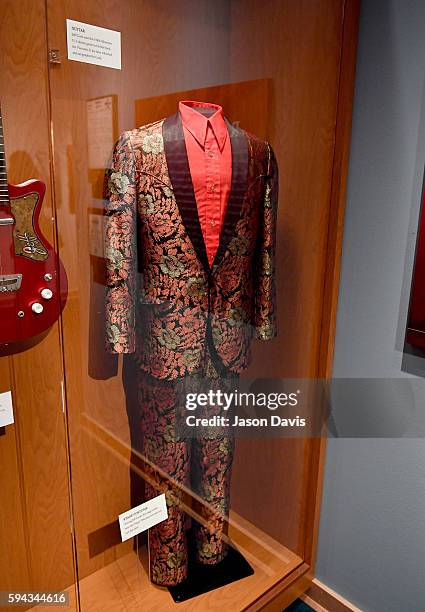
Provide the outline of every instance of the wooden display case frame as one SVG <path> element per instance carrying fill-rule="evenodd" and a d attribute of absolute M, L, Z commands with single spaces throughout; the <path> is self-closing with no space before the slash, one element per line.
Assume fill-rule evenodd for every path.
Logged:
<path fill-rule="evenodd" d="M 0 477 L 1 488 L 10 492 L 10 503 L 15 504 L 8 515 L 19 522 L 11 543 L 16 561 L 5 555 L 0 564 L 1 574 L 9 577 L 7 588 L 23 590 L 30 583 L 43 590 L 57 590 L 78 580 L 75 525 L 69 532 L 69 503 L 68 488 L 71 465 L 66 459 L 64 448 L 69 448 L 70 425 L 65 404 L 63 326 L 69 324 L 62 319 L 40 344 L 21 354 L 0 357 L 0 392 L 12 388 L 16 402 L 17 426 L 0 438 L 0 460 L 10 467 Z M 10 179 L 17 182 L 35 173 L 49 184 L 42 219 L 43 229 L 60 250 L 63 234 L 60 228 L 63 205 L 58 186 L 58 165 L 52 164 L 57 151 L 52 132 L 51 76 L 47 65 L 48 50 L 59 48 L 64 58 L 63 31 L 47 40 L 48 5 L 54 7 L 50 0 L 4 0 L 5 6 L 0 27 L 0 80 L 6 116 L 12 117 L 18 127 L 8 128 L 13 121 L 6 119 L 6 146 L 13 159 L 10 165 Z M 332 0 L 332 5 L 342 16 L 339 57 L 338 92 L 333 136 L 333 156 L 327 219 L 327 231 L 320 320 L 319 347 L 315 369 L 318 378 L 331 378 L 342 243 L 359 13 L 359 0 Z M 265 584 L 263 590 L 246 599 L 241 610 L 281 610 L 309 587 L 314 576 L 326 440 L 314 439 L 305 445 L 303 461 L 307 475 L 304 482 L 301 545 L 304 552 L 302 559 L 287 549 L 276 552 L 286 558 L 286 569 L 280 578 Z M 89 601 L 103 588 L 105 597 L 128 609 L 122 590 L 134 584 L 140 589 L 140 571 L 134 562 L 135 556 L 129 547 L 126 555 L 116 559 L 107 551 L 96 571 L 84 577 L 79 576 L 81 594 Z M 128 462 L 127 450 L 96 424 L 87 420 L 81 424 L 101 448 L 102 442 Z M 243 546 L 244 530 L 252 531 L 253 527 L 235 515 L 231 525 L 238 543 Z M 164 591 L 157 591 L 151 608 L 164 609 Z M 263 550 L 255 554 L 260 558 L 272 546 L 263 533 L 256 538 L 264 541 Z M 196 609 L 197 599 L 178 605 L 182 609 Z M 69 164 L 79 164 L 75 152 L 69 151 Z M 128 578 L 119 585 L 111 571 Z M 70 592 L 77 608 L 79 593 L 71 588 Z M 214 593 L 208 599 L 207 609 L 214 609 Z M 29 412 L 27 393 L 36 399 Z M 119 610 L 119 607 L 108 607 L 104 601 L 102 610 Z M 60 562 L 54 562 L 57 549 L 61 549 Z M 2 521 L 0 536 L 10 522 Z M 60 64 L 50 69 L 60 72 Z M 72 196 L 75 185 L 68 186 Z M 50 506 L 53 502 L 58 505 L 53 511 Z M 22 151 L 32 151 L 32 158 Z"/>

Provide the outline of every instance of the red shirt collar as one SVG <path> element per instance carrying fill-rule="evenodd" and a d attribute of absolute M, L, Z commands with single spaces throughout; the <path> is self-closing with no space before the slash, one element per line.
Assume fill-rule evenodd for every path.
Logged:
<path fill-rule="evenodd" d="M 192 101 L 181 101 L 179 104 L 179 110 L 184 127 L 190 132 L 202 147 L 204 147 L 208 124 L 209 123 L 212 129 L 221 151 L 222 151 L 228 135 L 228 131 L 224 119 L 222 107 L 216 104 Z M 196 111 L 196 107 L 215 109 L 214 112 L 209 118 Z"/>

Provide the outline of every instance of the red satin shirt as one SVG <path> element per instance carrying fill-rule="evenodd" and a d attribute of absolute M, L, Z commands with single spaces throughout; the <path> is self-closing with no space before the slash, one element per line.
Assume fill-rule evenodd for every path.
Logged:
<path fill-rule="evenodd" d="M 181 117 L 190 171 L 195 195 L 199 218 L 209 262 L 211 266 L 219 244 L 219 240 L 231 186 L 232 172 L 232 155 L 230 138 L 223 115 L 223 109 L 219 106 L 214 104 L 191 101 L 183 101 L 178 104 Z"/>

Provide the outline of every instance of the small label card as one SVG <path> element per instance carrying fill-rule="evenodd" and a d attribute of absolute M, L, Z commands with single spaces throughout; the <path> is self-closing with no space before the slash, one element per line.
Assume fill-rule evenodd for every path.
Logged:
<path fill-rule="evenodd" d="M 68 19 L 66 20 L 67 32 L 67 41 L 68 59 L 75 61 L 117 69 L 121 69 L 121 33 L 116 31 Z"/>
<path fill-rule="evenodd" d="M 167 519 L 168 513 L 166 505 L 165 494 L 161 494 L 140 505 L 133 508 L 119 515 L 119 519 L 122 541 L 125 541 Z"/>
<path fill-rule="evenodd" d="M 12 402 L 12 395 L 10 391 L 6 392 L 0 394 L 0 427 L 4 427 L 14 423 L 13 407 Z"/>

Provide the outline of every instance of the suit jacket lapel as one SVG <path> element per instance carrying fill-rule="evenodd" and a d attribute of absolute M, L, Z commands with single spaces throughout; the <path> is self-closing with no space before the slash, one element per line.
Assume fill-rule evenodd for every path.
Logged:
<path fill-rule="evenodd" d="M 186 149 L 183 128 L 179 112 L 166 119 L 163 124 L 163 134 L 164 148 L 170 179 L 181 216 L 187 232 L 195 250 L 203 266 L 209 271 L 209 264 L 201 227 L 198 212 Z"/>
<path fill-rule="evenodd" d="M 211 271 L 201 228 L 185 143 L 183 128 L 179 112 L 163 121 L 163 132 L 164 150 L 170 179 L 181 216 L 189 237 L 202 264 L 208 273 Z M 232 176 L 231 187 L 220 238 L 219 246 L 213 262 L 213 270 L 218 266 L 234 233 L 237 222 L 240 217 L 243 201 L 247 187 L 248 157 L 248 145 L 245 133 L 231 124 L 226 119 L 226 122 L 231 140 L 232 154 Z"/>

